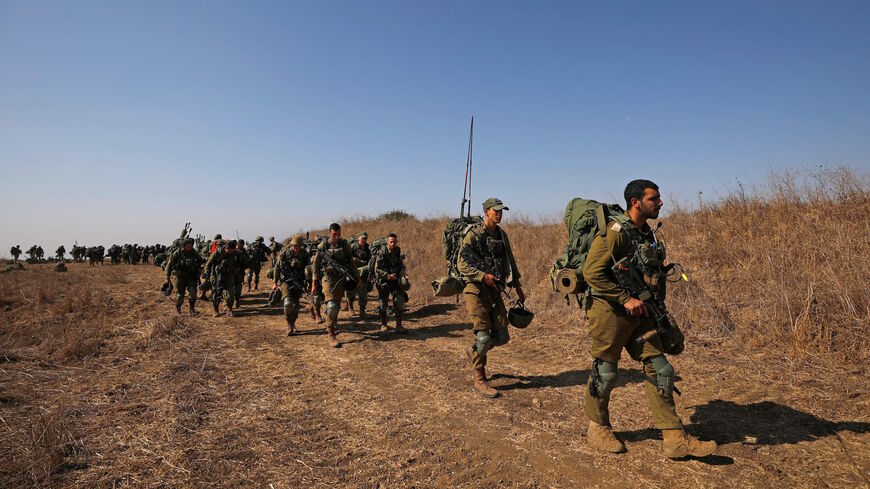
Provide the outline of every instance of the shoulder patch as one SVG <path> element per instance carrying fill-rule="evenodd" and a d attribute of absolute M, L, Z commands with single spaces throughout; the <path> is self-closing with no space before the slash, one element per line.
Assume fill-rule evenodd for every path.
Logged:
<path fill-rule="evenodd" d="M 621 231 L 622 227 L 619 223 L 614 221 L 611 225 L 610 228 L 611 229 L 618 232 Z"/>

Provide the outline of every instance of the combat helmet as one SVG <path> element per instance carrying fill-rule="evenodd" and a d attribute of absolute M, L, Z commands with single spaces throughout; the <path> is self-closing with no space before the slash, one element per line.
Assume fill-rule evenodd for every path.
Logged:
<path fill-rule="evenodd" d="M 411 284 L 407 276 L 405 275 L 401 275 L 399 279 L 399 284 L 401 288 L 403 291 L 407 291 L 411 288 Z"/>
<path fill-rule="evenodd" d="M 521 302 L 517 301 L 508 311 L 508 319 L 510 324 L 515 327 L 521 329 L 526 328 L 532 321 L 535 315 Z"/>

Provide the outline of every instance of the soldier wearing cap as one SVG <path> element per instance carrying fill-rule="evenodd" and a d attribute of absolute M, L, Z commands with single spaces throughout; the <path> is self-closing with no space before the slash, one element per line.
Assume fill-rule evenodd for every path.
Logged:
<path fill-rule="evenodd" d="M 367 269 L 368 264 L 371 257 L 371 250 L 367 242 L 368 236 L 367 232 L 363 231 L 351 245 L 351 251 L 354 266 L 359 270 L 361 278 L 366 285 L 369 271 Z M 347 292 L 347 300 L 350 313 L 354 314 L 354 303 L 358 295 L 359 307 L 359 319 L 366 319 L 366 309 L 368 289 L 364 286 Z"/>
<path fill-rule="evenodd" d="M 353 266 L 352 255 L 349 242 L 341 237 L 341 228 L 339 224 L 333 222 L 329 228 L 329 239 L 321 243 L 317 248 L 313 265 L 313 282 L 311 288 L 311 294 L 317 293 L 316 282 L 320 282 L 326 303 L 327 325 L 327 330 L 330 347 L 337 348 L 341 346 L 335 335 L 340 304 L 345 292 L 345 279 L 335 264 L 345 269 L 355 279 L 357 288 L 364 286 L 361 282 L 357 268 Z"/>
<path fill-rule="evenodd" d="M 233 315 L 233 307 L 236 297 L 235 289 L 236 283 L 236 278 L 239 268 L 243 266 L 236 249 L 237 245 L 236 240 L 225 241 L 221 240 L 213 253 L 209 256 L 204 268 L 203 277 L 213 276 L 212 302 L 215 317 L 220 316 L 219 307 L 221 300 L 226 301 L 228 317 Z"/>
<path fill-rule="evenodd" d="M 262 264 L 267 261 L 267 256 L 270 252 L 269 248 L 265 246 L 263 236 L 257 236 L 251 245 L 248 250 L 249 259 L 247 278 L 247 289 L 250 293 L 252 289 L 252 279 L 253 281 L 253 290 L 258 290 L 259 281 Z"/>
<path fill-rule="evenodd" d="M 407 331 L 402 325 L 404 306 L 407 299 L 406 291 L 410 284 L 405 273 L 406 271 L 401 251 L 398 245 L 398 236 L 394 233 L 389 233 L 387 240 L 387 245 L 379 250 L 375 262 L 374 270 L 379 299 L 378 311 L 381 322 L 381 332 L 388 332 L 387 321 L 387 313 L 390 299 L 392 296 L 392 303 L 396 321 L 396 333 L 403 333 Z"/>
<path fill-rule="evenodd" d="M 282 295 L 284 314 L 287 325 L 287 336 L 295 334 L 295 326 L 300 305 L 300 299 L 306 288 L 305 270 L 310 260 L 309 254 L 303 247 L 303 238 L 297 234 L 289 242 L 289 246 L 282 249 L 276 262 L 274 273 L 274 280 L 273 289 L 280 288 Z"/>
<path fill-rule="evenodd" d="M 500 199 L 490 198 L 483 202 L 484 222 L 469 231 L 463 240 L 457 263 L 458 269 L 466 283 L 464 290 L 467 310 L 472 319 L 475 341 L 466 352 L 474 372 L 474 388 L 483 396 L 493 398 L 500 394 L 489 384 L 486 374 L 487 352 L 495 347 L 504 345 L 509 341 L 508 316 L 502 297 L 504 287 L 514 287 L 520 301 L 524 302 L 526 297 L 520 283 L 520 276 L 507 235 L 499 226 L 504 210 L 509 210 Z"/>
<path fill-rule="evenodd" d="M 171 279 L 176 293 L 176 311 L 181 314 L 181 308 L 186 290 L 188 294 L 189 312 L 191 316 L 196 315 L 195 306 L 199 274 L 203 261 L 200 255 L 193 249 L 194 239 L 188 237 L 182 241 L 182 246 L 173 252 L 168 261 L 166 268 L 166 280 L 164 285 L 169 284 Z"/>

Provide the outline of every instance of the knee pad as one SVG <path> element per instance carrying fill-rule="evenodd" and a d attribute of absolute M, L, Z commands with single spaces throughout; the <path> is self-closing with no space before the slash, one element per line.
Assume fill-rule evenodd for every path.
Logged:
<path fill-rule="evenodd" d="M 646 363 L 652 365 L 655 373 L 655 379 L 657 388 L 661 391 L 664 396 L 669 398 L 673 396 L 674 384 L 674 378 L 675 370 L 665 357 L 663 354 L 644 361 Z"/>
<path fill-rule="evenodd" d="M 328 301 L 326 304 L 326 312 L 327 316 L 331 319 L 336 319 L 338 316 L 340 307 L 337 301 Z"/>
<path fill-rule="evenodd" d="M 509 334 L 509 330 L 506 328 L 502 328 L 500 329 L 494 330 L 492 334 L 493 344 L 492 346 L 501 346 L 507 344 L 510 338 Z"/>
<path fill-rule="evenodd" d="M 476 333 L 477 341 L 475 345 L 475 348 L 479 356 L 484 357 L 493 344 L 493 339 L 490 334 L 489 330 L 477 330 Z"/>
<path fill-rule="evenodd" d="M 595 359 L 592 368 L 592 382 L 590 386 L 590 393 L 597 398 L 607 398 L 614 387 L 618 376 L 618 368 L 617 364 L 598 359 Z"/>
<path fill-rule="evenodd" d="M 285 309 L 291 306 L 292 305 L 292 301 L 291 297 L 288 296 L 283 298 L 283 305 Z"/>
<path fill-rule="evenodd" d="M 393 297 L 393 301 L 394 309 L 399 310 L 403 309 L 406 301 L 404 297 L 400 292 Z"/>

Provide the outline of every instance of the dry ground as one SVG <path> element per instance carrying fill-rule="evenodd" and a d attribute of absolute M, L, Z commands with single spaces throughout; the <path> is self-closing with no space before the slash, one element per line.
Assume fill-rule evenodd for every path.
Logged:
<path fill-rule="evenodd" d="M 685 354 L 673 359 L 683 392 L 677 407 L 690 432 L 722 444 L 717 456 L 674 463 L 664 458 L 645 403 L 638 366 L 625 356 L 612 403 L 613 423 L 629 452 L 618 456 L 595 453 L 587 446 L 582 401 L 589 366 L 587 334 L 578 309 L 552 303 L 543 284 L 532 289 L 540 314 L 527 330 L 511 329 L 512 342 L 491 352 L 489 370 L 503 396 L 493 401 L 476 396 L 471 387 L 471 371 L 461 352 L 472 339 L 462 306 L 453 300 L 428 300 L 423 279 L 415 280 L 405 336 L 379 333 L 375 322 L 359 322 L 340 315 L 342 349 L 328 349 L 323 328 L 302 316 L 302 334 L 288 339 L 279 310 L 260 308 L 266 294 L 245 294 L 240 318 L 176 317 L 171 301 L 158 292 L 162 271 L 154 266 L 96 267 L 73 264 L 65 275 L 46 265 L 0 276 L 0 486 L 107 487 L 179 486 L 312 487 L 579 487 L 594 486 L 867 487 L 870 482 L 870 385 L 864 369 L 846 367 L 843 371 L 790 360 L 786 345 L 773 343 L 746 353 L 729 337 L 711 330 L 691 329 Z"/>

